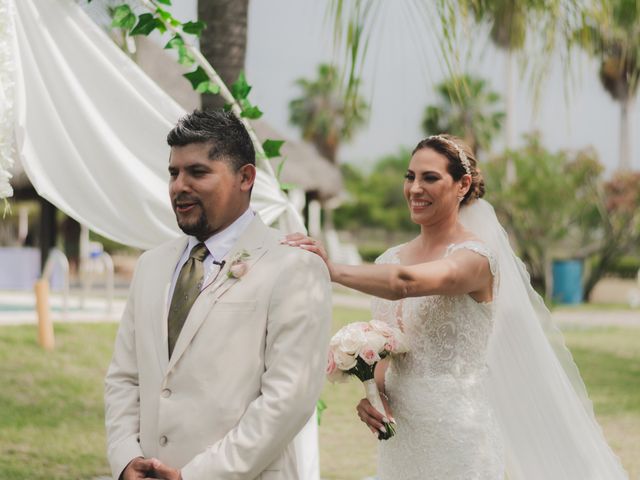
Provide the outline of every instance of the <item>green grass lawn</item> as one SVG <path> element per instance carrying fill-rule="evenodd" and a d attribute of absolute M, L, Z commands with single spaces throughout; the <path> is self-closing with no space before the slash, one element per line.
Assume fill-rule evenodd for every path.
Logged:
<path fill-rule="evenodd" d="M 35 345 L 36 331 L 34 326 L 0 327 L 0 476 L 2 480 L 25 479 L 87 479 L 108 474 L 105 452 L 102 394 L 103 377 L 109 360 L 116 329 L 115 324 L 65 324 L 56 326 L 56 351 L 44 352 Z M 640 440 L 640 329 L 611 329 L 570 330 L 565 334 L 589 389 L 600 422 L 611 445 L 621 457 L 632 478 L 637 478 L 640 473 L 640 461 L 637 457 Z M 327 384 L 322 397 L 328 405 L 320 429 L 322 474 L 325 479 L 358 480 L 375 473 L 376 439 L 359 421 L 354 409 L 362 394 L 362 386 L 355 380 L 346 384 L 336 385 Z M 335 329 L 347 322 L 369 319 L 368 311 L 336 308 L 334 318 Z"/>

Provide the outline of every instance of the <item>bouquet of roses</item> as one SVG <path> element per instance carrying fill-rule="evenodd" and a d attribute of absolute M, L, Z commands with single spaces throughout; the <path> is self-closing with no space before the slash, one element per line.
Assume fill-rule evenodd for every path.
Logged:
<path fill-rule="evenodd" d="M 407 351 L 403 333 L 399 329 L 379 320 L 372 320 L 368 322 L 357 322 L 349 324 L 339 330 L 331 339 L 327 369 L 327 376 L 330 382 L 338 382 L 346 380 L 350 375 L 354 375 L 363 382 L 367 398 L 373 407 L 385 416 L 385 412 L 374 377 L 374 372 L 377 362 L 391 354 L 403 353 Z M 395 431 L 393 424 L 384 422 L 385 432 L 379 432 L 378 436 L 379 440 L 385 440 L 394 435 Z"/>

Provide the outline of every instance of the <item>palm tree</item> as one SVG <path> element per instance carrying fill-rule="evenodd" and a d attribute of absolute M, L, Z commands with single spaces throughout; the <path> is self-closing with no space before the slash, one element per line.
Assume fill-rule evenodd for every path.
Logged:
<path fill-rule="evenodd" d="M 200 49 L 205 57 L 216 70 L 227 85 L 233 84 L 244 68 L 246 52 L 247 36 L 248 0 L 199 0 L 198 5 L 198 19 L 207 25 L 200 38 Z M 225 102 L 220 95 L 204 94 L 202 98 L 202 108 L 221 108 Z"/>
<path fill-rule="evenodd" d="M 365 100 L 359 96 L 353 97 L 347 102 L 342 94 L 340 76 L 335 67 L 326 64 L 322 64 L 318 66 L 317 77 L 312 80 L 301 78 L 295 81 L 302 91 L 301 95 L 290 102 L 289 106 L 290 114 L 289 119 L 290 123 L 300 128 L 304 139 L 313 143 L 318 152 L 333 163 L 337 163 L 337 151 L 341 142 L 350 140 L 358 129 L 365 124 L 368 112 L 368 106 Z"/>
<path fill-rule="evenodd" d="M 488 22 L 490 26 L 490 36 L 495 45 L 507 53 L 507 62 L 505 72 L 507 78 L 505 141 L 507 148 L 512 145 L 514 110 L 512 75 L 514 53 L 523 50 L 528 30 L 535 32 L 538 41 L 531 42 L 535 50 L 527 52 L 527 61 L 531 67 L 534 85 L 538 85 L 548 65 L 548 57 L 552 50 L 564 42 L 557 41 L 559 34 L 568 45 L 570 37 L 569 32 L 580 10 L 581 0 L 440 0 L 436 2 L 417 0 L 413 2 L 393 2 L 396 7 L 407 9 L 407 18 L 415 18 L 415 26 L 424 23 L 429 31 L 439 32 L 440 49 L 450 74 L 456 74 L 456 64 L 461 54 L 456 45 L 463 36 L 469 38 L 476 33 L 469 29 L 465 18 L 471 13 L 479 23 Z M 353 0 L 347 3 L 340 0 L 330 0 L 329 15 L 334 21 L 334 37 L 338 50 L 345 51 L 346 68 L 352 78 L 356 78 L 366 62 L 368 42 L 385 16 L 380 14 L 381 6 L 388 6 L 392 2 L 369 2 L 365 0 Z M 506 174 L 512 181 L 515 174 L 514 165 L 510 161 Z M 357 94 L 357 88 L 347 88 L 347 94 Z M 412 23 L 408 23 L 408 28 L 412 28 Z"/>
<path fill-rule="evenodd" d="M 631 156 L 630 115 L 635 97 L 638 91 L 640 72 L 640 0 L 605 0 L 584 16 L 584 24 L 576 33 L 575 37 L 579 45 L 591 55 L 600 61 L 600 78 L 602 85 L 615 101 L 620 102 L 620 145 L 618 170 L 629 170 L 631 166 Z"/>
<path fill-rule="evenodd" d="M 476 153 L 480 150 L 488 151 L 493 139 L 501 130 L 504 119 L 504 112 L 495 110 L 500 101 L 500 95 L 490 90 L 485 80 L 466 75 L 452 77 L 437 85 L 436 89 L 439 95 L 439 104 L 426 107 L 422 124 L 424 132 L 429 135 L 445 132 L 455 135 L 463 139 Z"/>
<path fill-rule="evenodd" d="M 486 22 L 490 23 L 490 37 L 495 46 L 506 53 L 505 79 L 506 89 L 506 113 L 505 146 L 511 148 L 513 143 L 514 99 L 513 76 L 513 67 L 514 53 L 521 50 L 525 44 L 527 29 L 527 15 L 530 7 L 526 2 L 510 0 L 482 0 L 470 3 L 478 23 Z"/>

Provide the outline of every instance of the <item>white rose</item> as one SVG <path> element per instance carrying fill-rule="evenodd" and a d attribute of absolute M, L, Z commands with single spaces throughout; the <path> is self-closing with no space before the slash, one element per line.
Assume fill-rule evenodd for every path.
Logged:
<path fill-rule="evenodd" d="M 381 334 L 386 337 L 390 338 L 394 336 L 394 330 L 395 330 L 392 326 L 385 322 L 378 320 L 373 319 L 369 323 L 373 329 Z"/>
<path fill-rule="evenodd" d="M 343 371 L 347 371 L 354 367 L 357 363 L 356 357 L 345 352 L 340 350 L 335 350 L 333 354 L 335 362 L 338 368 Z"/>
<path fill-rule="evenodd" d="M 366 341 L 366 349 L 369 349 L 379 353 L 383 351 L 387 340 L 384 335 L 374 330 L 365 333 Z"/>
<path fill-rule="evenodd" d="M 357 356 L 363 347 L 366 345 L 367 339 L 365 332 L 359 328 L 348 328 L 344 333 L 341 339 L 340 344 L 340 349 L 344 352 L 352 355 Z"/>

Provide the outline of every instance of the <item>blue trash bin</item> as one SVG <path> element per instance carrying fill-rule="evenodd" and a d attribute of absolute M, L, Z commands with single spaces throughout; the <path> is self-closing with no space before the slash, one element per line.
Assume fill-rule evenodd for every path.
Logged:
<path fill-rule="evenodd" d="M 552 266 L 553 280 L 553 297 L 554 301 L 564 304 L 578 304 L 583 302 L 583 285 L 582 281 L 583 273 L 583 261 L 578 259 L 571 260 L 558 260 L 554 261 Z"/>

